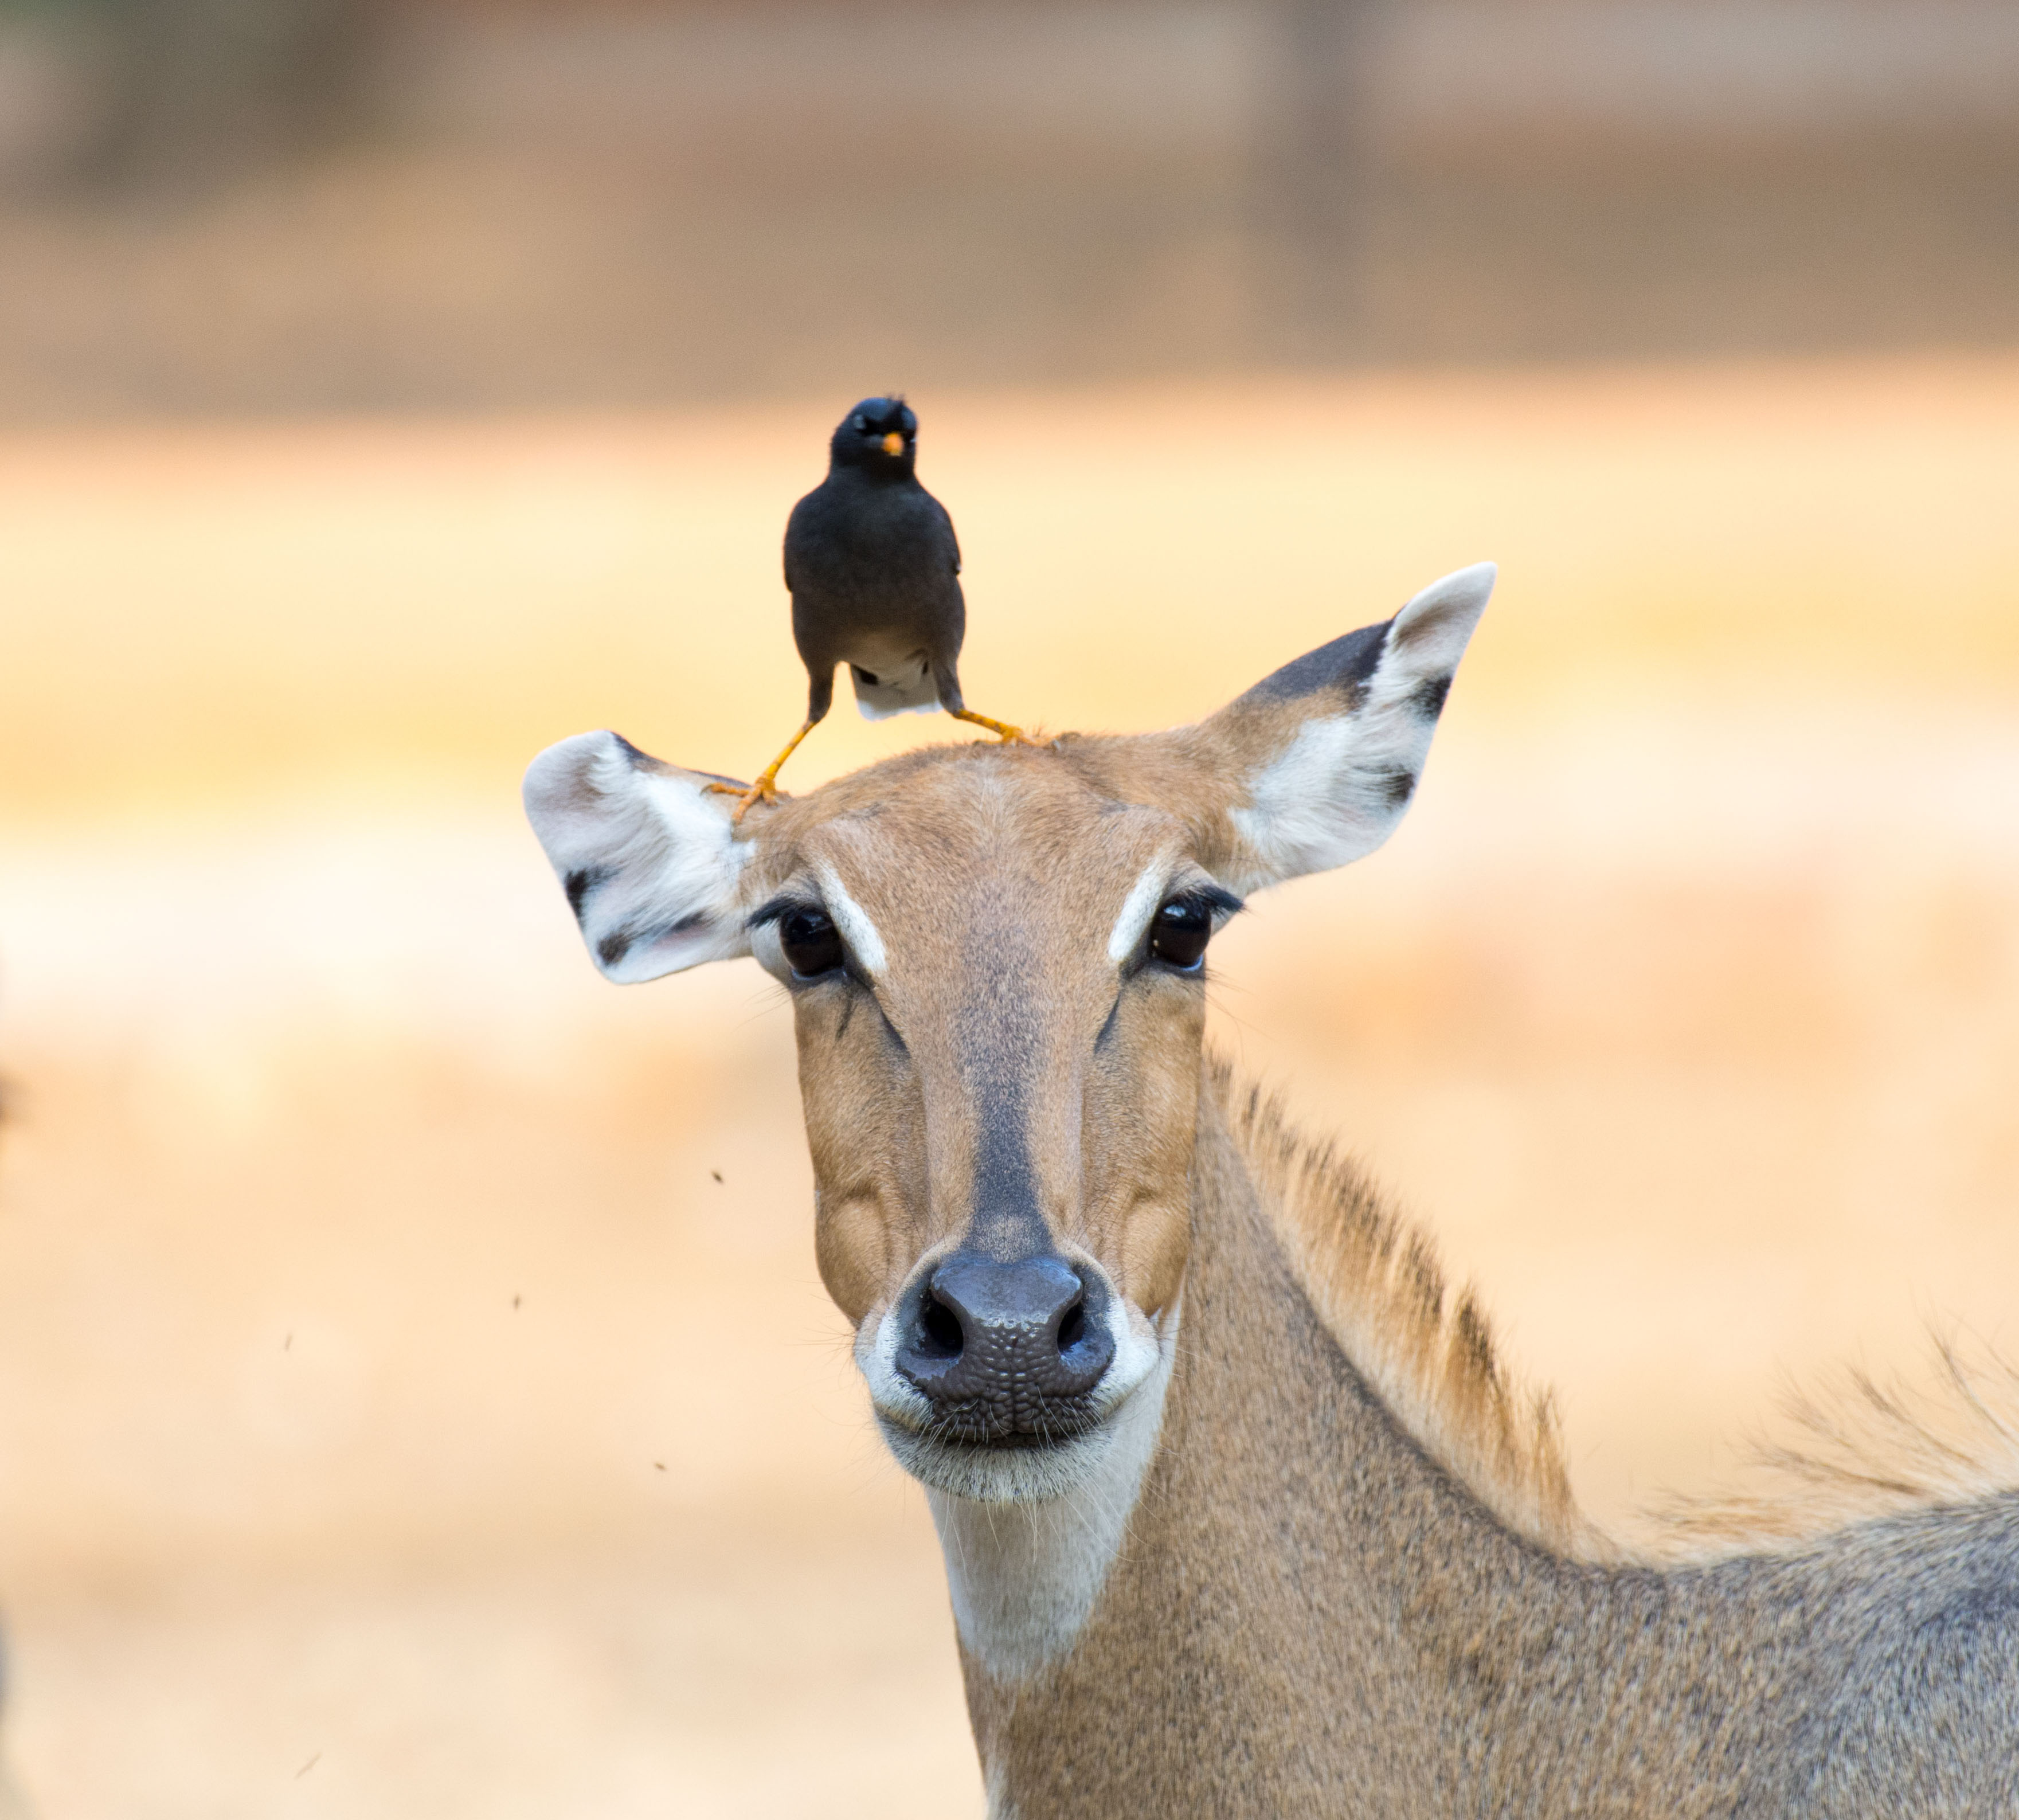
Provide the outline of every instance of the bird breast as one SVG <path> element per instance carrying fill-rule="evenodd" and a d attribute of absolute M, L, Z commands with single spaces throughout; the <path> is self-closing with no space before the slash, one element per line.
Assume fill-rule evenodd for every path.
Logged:
<path fill-rule="evenodd" d="M 952 571 L 946 533 L 930 499 L 914 488 L 820 489 L 788 527 L 788 552 L 795 567 L 819 583 L 848 592 L 857 587 L 885 588 L 894 582 L 937 578 Z"/>

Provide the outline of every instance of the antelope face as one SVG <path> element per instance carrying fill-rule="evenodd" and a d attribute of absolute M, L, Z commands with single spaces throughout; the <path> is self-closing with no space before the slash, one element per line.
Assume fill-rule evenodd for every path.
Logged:
<path fill-rule="evenodd" d="M 1036 1495 L 1071 1474 L 1115 1410 L 1158 1362 L 1158 1326 L 1183 1280 L 1207 937 L 1240 901 L 1201 865 L 1177 818 L 1158 807 L 1115 800 L 1049 752 L 944 747 L 838 785 L 814 815 L 795 805 L 761 832 L 768 895 L 749 918 L 753 952 L 792 995 L 817 1200 L 817 1249 L 825 1283 L 857 1329 L 857 1355 L 886 1434 L 908 1469 L 939 1488 L 986 1499 Z"/>
<path fill-rule="evenodd" d="M 1186 1265 L 1208 942 L 1249 890 L 1370 851 L 1401 818 L 1455 665 L 1492 583 L 1484 567 L 1437 583 L 1394 618 L 1299 658 L 1199 726 L 1132 738 L 1063 738 L 1048 749 L 946 746 L 908 754 L 730 825 L 728 798 L 607 734 L 582 735 L 542 754 L 527 775 L 527 808 L 600 967 L 621 982 L 751 953 L 792 995 L 817 1199 L 816 1244 L 823 1281 L 856 1329 L 856 1353 L 882 1427 L 902 1464 L 930 1487 L 964 1499 L 1026 1502 L 1057 1496 L 1086 1480 L 1172 1350 Z"/>

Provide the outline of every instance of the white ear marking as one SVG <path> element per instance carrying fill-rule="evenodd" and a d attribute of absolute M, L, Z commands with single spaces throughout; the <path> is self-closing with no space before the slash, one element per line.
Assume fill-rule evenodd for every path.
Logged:
<path fill-rule="evenodd" d="M 702 963 L 749 952 L 749 939 L 736 905 L 738 883 L 752 848 L 734 838 L 730 797 L 709 791 L 708 778 L 659 763 L 609 731 L 562 741 L 538 756 L 527 773 L 523 795 L 528 818 L 560 879 L 598 968 L 617 983 L 637 983 Z"/>
<path fill-rule="evenodd" d="M 1411 669 L 1421 673 L 1452 672 L 1463 655 L 1475 625 L 1485 607 L 1497 578 L 1497 564 L 1483 561 L 1440 578 L 1414 596 L 1394 618 L 1387 642 L 1390 658 L 1406 651 Z"/>
<path fill-rule="evenodd" d="M 1343 865 L 1375 850 L 1394 830 L 1412 796 L 1454 670 L 1491 593 L 1497 571 L 1484 563 L 1445 576 L 1415 595 L 1389 622 L 1377 647 L 1364 643 L 1378 627 L 1337 643 L 1378 655 L 1354 693 L 1307 685 L 1295 698 L 1314 705 L 1283 747 L 1249 777 L 1247 804 L 1231 812 L 1248 862 L 1229 883 L 1239 892 Z"/>
<path fill-rule="evenodd" d="M 1167 866 L 1161 859 L 1146 868 L 1131 889 L 1114 926 L 1107 947 L 1108 959 L 1118 968 L 1133 954 L 1162 898 Z"/>
<path fill-rule="evenodd" d="M 872 977 L 881 977 L 886 970 L 886 958 L 884 945 L 875 925 L 850 894 L 833 867 L 824 863 L 817 868 L 827 908 L 843 937 L 857 961 Z"/>

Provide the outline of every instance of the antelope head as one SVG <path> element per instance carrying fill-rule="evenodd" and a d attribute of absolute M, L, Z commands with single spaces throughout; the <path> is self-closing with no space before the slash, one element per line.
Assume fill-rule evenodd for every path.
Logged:
<path fill-rule="evenodd" d="M 1047 747 L 939 746 L 902 755 L 733 825 L 716 778 L 661 763 L 608 731 L 567 739 L 535 760 L 525 781 L 526 807 L 599 968 L 614 981 L 633 984 L 704 963 L 752 955 L 791 995 L 816 1197 L 816 1252 L 825 1285 L 849 1320 L 877 1419 L 903 1466 L 938 1494 L 988 1503 L 1042 1502 L 1080 1486 L 1130 1427 L 1154 1427 L 1186 1276 L 1209 939 L 1250 892 L 1357 858 L 1382 843 L 1409 802 L 1454 670 L 1492 588 L 1493 569 L 1481 564 L 1432 585 L 1387 622 L 1343 636 L 1285 666 L 1198 725 L 1136 737 L 1064 737 Z"/>

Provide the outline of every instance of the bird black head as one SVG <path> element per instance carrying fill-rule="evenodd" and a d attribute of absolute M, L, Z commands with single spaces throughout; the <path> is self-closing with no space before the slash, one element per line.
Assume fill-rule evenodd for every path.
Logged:
<path fill-rule="evenodd" d="M 858 403 L 835 431 L 830 445 L 833 466 L 862 467 L 874 473 L 909 474 L 915 466 L 917 419 L 901 396 L 869 397 Z"/>

